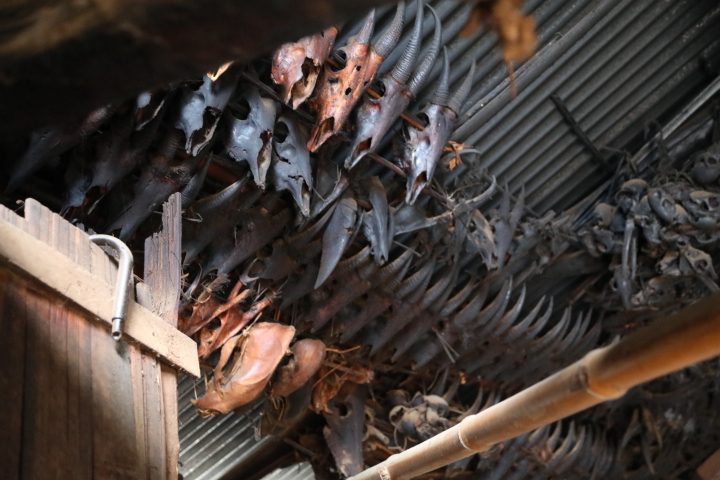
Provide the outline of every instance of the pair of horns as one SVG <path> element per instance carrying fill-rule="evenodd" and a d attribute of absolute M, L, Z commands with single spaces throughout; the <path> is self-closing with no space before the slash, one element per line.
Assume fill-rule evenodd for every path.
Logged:
<path fill-rule="evenodd" d="M 449 60 L 446 48 L 443 48 L 443 66 L 440 81 L 430 101 L 434 104 L 448 107 L 450 109 L 459 114 L 462 107 L 469 94 L 473 81 L 476 65 L 474 58 L 473 60 L 470 69 L 463 82 L 455 94 L 448 101 L 449 89 Z"/>
<path fill-rule="evenodd" d="M 423 13 L 424 7 L 422 0 L 417 0 L 417 11 L 413 31 L 408 44 L 402 54 L 400 59 L 392 70 L 390 74 L 392 78 L 402 85 L 407 85 L 406 90 L 413 96 L 415 96 L 427 79 L 433 67 L 438 55 L 440 46 L 442 42 L 442 31 L 440 18 L 432 7 L 427 6 L 434 18 L 435 23 L 433 40 L 429 52 L 422 62 L 413 73 L 412 68 L 416 60 L 419 53 L 422 36 L 422 29 L 424 17 Z"/>
<path fill-rule="evenodd" d="M 391 24 L 383 34 L 374 47 L 375 50 L 380 57 L 385 58 L 395 47 L 399 39 L 403 28 L 405 4 L 403 0 L 398 4 L 395 16 Z M 360 31 L 355 38 L 355 42 L 361 44 L 368 44 L 374 32 L 375 20 L 375 11 L 374 9 L 368 14 Z"/>

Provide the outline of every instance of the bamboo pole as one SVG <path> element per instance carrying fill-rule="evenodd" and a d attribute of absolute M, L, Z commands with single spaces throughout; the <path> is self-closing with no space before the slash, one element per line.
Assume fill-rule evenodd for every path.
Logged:
<path fill-rule="evenodd" d="M 424 442 L 352 477 L 348 480 L 405 480 L 431 471 L 478 452 L 485 451 L 495 444 L 549 424 L 603 402 L 621 397 L 628 389 L 720 354 L 720 293 L 705 299 L 690 307 L 667 317 L 658 319 L 650 326 L 636 331 L 613 345 L 591 351 L 580 360 L 512 397 L 477 414 L 466 418 L 459 424 Z"/>

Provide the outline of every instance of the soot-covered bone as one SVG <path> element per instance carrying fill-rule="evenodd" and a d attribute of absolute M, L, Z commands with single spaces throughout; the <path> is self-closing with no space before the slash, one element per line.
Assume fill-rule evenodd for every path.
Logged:
<path fill-rule="evenodd" d="M 283 44 L 275 53 L 273 57 L 271 77 L 274 83 L 281 86 L 281 99 L 295 109 L 305 101 L 313 91 L 321 68 L 332 49 L 339 30 L 335 27 L 331 27 L 320 33 L 306 37 L 296 42 Z"/>
<path fill-rule="evenodd" d="M 310 192 L 313 185 L 312 169 L 310 162 L 310 155 L 305 146 L 307 139 L 307 133 L 297 118 L 288 114 L 283 114 L 278 119 L 276 127 L 277 134 L 273 138 L 272 182 L 277 190 L 286 190 L 290 192 L 302 214 L 306 217 L 310 214 Z"/>
<path fill-rule="evenodd" d="M 243 92 L 237 102 L 244 102 L 243 107 L 248 108 L 247 112 L 241 111 L 231 105 L 229 113 L 226 117 L 226 130 L 224 140 L 225 150 L 228 156 L 239 162 L 246 161 L 249 165 L 256 184 L 261 188 L 265 188 L 266 175 L 271 165 L 273 145 L 273 133 L 277 112 L 277 105 L 274 100 L 262 97 L 256 87 L 248 87 Z"/>

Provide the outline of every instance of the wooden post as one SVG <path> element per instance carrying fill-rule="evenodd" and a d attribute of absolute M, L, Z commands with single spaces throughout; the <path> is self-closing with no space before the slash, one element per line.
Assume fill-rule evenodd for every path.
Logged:
<path fill-rule="evenodd" d="M 144 280 L 149 290 L 152 311 L 174 327 L 177 327 L 178 309 L 181 287 L 181 193 L 174 193 L 163 206 L 162 225 L 161 231 L 146 239 L 145 248 Z M 164 411 L 164 429 L 166 450 L 163 455 L 166 459 L 167 479 L 174 480 L 178 479 L 179 441 L 178 435 L 177 384 L 177 372 L 171 367 L 160 364 Z"/>

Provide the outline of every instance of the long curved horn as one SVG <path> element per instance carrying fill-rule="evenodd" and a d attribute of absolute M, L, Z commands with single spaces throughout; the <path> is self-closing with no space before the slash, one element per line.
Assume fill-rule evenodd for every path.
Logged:
<path fill-rule="evenodd" d="M 446 46 L 443 48 L 443 65 L 440 80 L 430 101 L 433 104 L 443 106 L 447 105 L 449 85 L 449 60 Z"/>
<path fill-rule="evenodd" d="M 375 8 L 367 16 L 362 28 L 355 38 L 356 43 L 364 45 L 369 44 L 374 31 L 375 17 Z"/>
<path fill-rule="evenodd" d="M 437 58 L 442 40 L 442 28 L 439 16 L 432 7 L 428 5 L 427 7 L 435 18 L 435 27 L 433 39 L 430 49 L 425 58 L 415 71 L 410 81 L 407 89 L 413 97 L 415 96 L 427 79 L 428 76 L 432 69 Z"/>
<path fill-rule="evenodd" d="M 385 58 L 396 46 L 402 32 L 404 24 L 404 17 L 405 5 L 404 0 L 398 3 L 395 16 L 390 26 L 385 31 L 374 47 L 376 52 L 380 57 Z"/>
<path fill-rule="evenodd" d="M 476 65 L 475 59 L 473 59 L 470 70 L 463 82 L 458 90 L 448 103 L 448 108 L 459 114 L 462 107 L 469 94 L 473 81 Z"/>
<path fill-rule="evenodd" d="M 417 11 L 413 31 L 410 39 L 398 62 L 393 68 L 390 74 L 392 78 L 402 85 L 406 84 L 412 72 L 412 69 L 417 59 L 422 38 L 423 12 L 423 4 L 421 0 L 417 0 Z"/>

